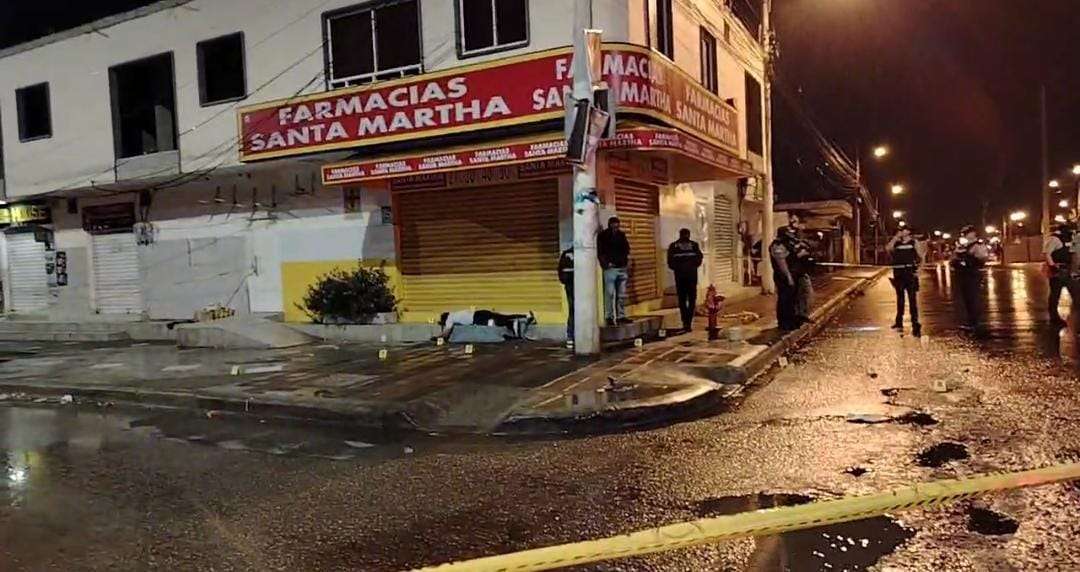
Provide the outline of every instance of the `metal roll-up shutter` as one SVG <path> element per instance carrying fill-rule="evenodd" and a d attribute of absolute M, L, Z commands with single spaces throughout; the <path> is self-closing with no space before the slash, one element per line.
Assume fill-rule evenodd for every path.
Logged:
<path fill-rule="evenodd" d="M 634 304 L 659 298 L 658 268 L 656 226 L 659 213 L 659 186 L 626 179 L 615 178 L 615 207 L 623 229 L 627 236 L 631 249 L 631 266 L 629 270 L 630 276 L 627 291 L 629 303 Z"/>
<path fill-rule="evenodd" d="M 728 196 L 717 193 L 714 198 L 713 228 L 714 232 L 713 241 L 713 282 L 718 285 L 736 281 L 734 272 L 736 251 L 734 213 L 734 202 Z"/>
<path fill-rule="evenodd" d="M 554 180 L 515 183 L 489 187 L 394 193 L 395 212 L 399 227 L 400 258 L 398 262 L 405 289 L 404 313 L 414 316 L 471 307 L 509 311 L 562 312 L 562 295 L 556 272 L 559 251 L 558 204 L 558 183 Z"/>
<path fill-rule="evenodd" d="M 136 240 L 133 233 L 124 233 L 93 235 L 92 246 L 96 310 L 102 314 L 141 314 L 144 309 Z"/>
<path fill-rule="evenodd" d="M 36 241 L 34 232 L 9 234 L 6 238 L 11 285 L 11 296 L 10 309 L 15 312 L 31 312 L 45 309 L 48 304 L 48 287 L 44 243 Z"/>

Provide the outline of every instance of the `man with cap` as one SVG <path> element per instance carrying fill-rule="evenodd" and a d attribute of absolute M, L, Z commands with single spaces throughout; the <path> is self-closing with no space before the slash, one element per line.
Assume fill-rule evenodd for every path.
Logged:
<path fill-rule="evenodd" d="M 796 312 L 797 294 L 797 280 L 791 269 L 796 263 L 796 239 L 790 226 L 781 226 L 777 231 L 776 239 L 770 244 L 769 253 L 772 263 L 777 296 L 776 309 L 777 319 L 779 328 L 784 331 L 792 331 L 798 329 L 800 323 Z"/>
<path fill-rule="evenodd" d="M 958 286 L 966 316 L 966 324 L 965 329 L 976 330 L 980 327 L 982 322 L 981 293 L 983 269 L 989 257 L 989 251 L 984 241 L 979 238 L 974 226 L 968 225 L 961 230 L 961 235 L 956 246 L 951 264 L 956 273 Z"/>
<path fill-rule="evenodd" d="M 1067 224 L 1059 224 L 1054 227 L 1050 236 L 1044 241 L 1043 250 L 1050 290 L 1048 301 L 1048 309 L 1051 325 L 1059 328 L 1067 324 L 1060 316 L 1059 307 L 1062 290 L 1070 287 L 1071 277 L 1071 254 L 1070 250 L 1072 239 L 1070 228 Z"/>
<path fill-rule="evenodd" d="M 667 256 L 667 264 L 674 274 L 679 307 L 684 330 L 690 333 L 696 308 L 698 285 L 698 270 L 702 264 L 703 254 L 698 244 L 691 240 L 691 233 L 689 229 L 684 228 L 679 231 L 679 239 L 669 245 Z"/>
<path fill-rule="evenodd" d="M 921 337 L 921 326 L 919 319 L 917 296 L 919 289 L 919 283 L 918 270 L 923 261 L 923 254 L 917 242 L 914 238 L 912 229 L 905 226 L 899 229 L 894 237 L 886 244 L 886 249 L 892 257 L 893 273 L 892 281 L 896 294 L 897 308 L 896 319 L 892 329 L 903 330 L 903 321 L 905 310 L 905 297 L 907 298 L 910 309 L 912 332 L 915 337 Z"/>

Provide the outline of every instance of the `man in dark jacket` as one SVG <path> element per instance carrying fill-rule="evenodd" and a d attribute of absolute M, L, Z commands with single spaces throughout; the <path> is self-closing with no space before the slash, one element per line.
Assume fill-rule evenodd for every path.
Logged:
<path fill-rule="evenodd" d="M 563 251 L 559 258 L 558 269 L 559 281 L 563 284 L 568 306 L 568 317 L 566 333 L 567 337 L 567 346 L 572 348 L 574 343 L 574 323 L 575 319 L 574 308 L 574 251 L 572 246 Z"/>
<path fill-rule="evenodd" d="M 625 311 L 627 293 L 628 271 L 630 252 L 630 246 L 626 235 L 621 231 L 619 218 L 615 217 L 610 217 L 607 228 L 599 233 L 597 240 L 598 260 L 603 272 L 604 292 L 604 307 L 607 326 L 629 323 Z"/>
<path fill-rule="evenodd" d="M 667 256 L 668 267 L 674 272 L 679 307 L 684 330 L 688 332 L 692 330 L 692 324 L 696 307 L 698 284 L 698 272 L 703 260 L 703 254 L 698 244 L 690 239 L 691 235 L 690 229 L 683 229 L 679 230 L 679 239 L 669 245 Z"/>

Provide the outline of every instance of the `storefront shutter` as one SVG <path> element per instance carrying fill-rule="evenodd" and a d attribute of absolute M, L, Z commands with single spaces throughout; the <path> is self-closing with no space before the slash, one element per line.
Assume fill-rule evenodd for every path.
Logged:
<path fill-rule="evenodd" d="M 558 185 L 555 179 L 508 184 L 490 187 L 406 192 L 395 193 L 395 216 L 399 226 L 400 258 L 398 262 L 403 278 L 405 299 L 402 306 L 407 319 L 470 307 L 510 312 L 532 311 L 556 315 L 562 313 L 562 292 L 556 273 L 559 250 L 558 221 Z"/>
<path fill-rule="evenodd" d="M 140 314 L 144 311 L 136 240 L 133 233 L 125 233 L 93 235 L 93 264 L 96 310 L 102 314 Z"/>
<path fill-rule="evenodd" d="M 6 237 L 11 284 L 11 293 L 10 310 L 21 313 L 32 312 L 45 309 L 48 304 L 48 290 L 44 243 L 36 241 L 34 232 L 10 234 Z"/>
<path fill-rule="evenodd" d="M 615 183 L 615 207 L 631 247 L 631 257 L 630 278 L 628 286 L 628 297 L 631 305 L 659 298 L 656 226 L 659 213 L 659 190 L 658 186 L 627 179 L 616 178 Z"/>
<path fill-rule="evenodd" d="M 718 286 L 728 284 L 735 281 L 734 266 L 736 253 L 734 219 L 734 201 L 729 197 L 717 192 L 714 199 L 713 228 L 713 282 Z"/>

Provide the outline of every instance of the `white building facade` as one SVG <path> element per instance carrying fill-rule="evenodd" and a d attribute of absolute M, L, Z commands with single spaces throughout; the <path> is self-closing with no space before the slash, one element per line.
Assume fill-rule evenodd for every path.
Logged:
<path fill-rule="evenodd" d="M 468 305 L 507 311 L 534 310 L 544 323 L 561 323 L 567 309 L 554 271 L 559 251 L 571 241 L 570 171 L 554 145 L 561 133 L 562 91 L 574 16 L 585 0 L 169 0 L 0 52 L 0 185 L 6 205 L 0 212 L 0 265 L 6 314 L 65 321 L 101 318 L 184 320 L 204 306 L 224 305 L 242 314 L 283 314 L 286 320 L 305 321 L 302 297 L 319 276 L 335 268 L 382 265 L 393 277 L 403 321 L 427 321 L 438 312 Z M 634 253 L 632 300 L 640 312 L 661 308 L 675 286 L 663 263 L 663 250 L 687 226 L 709 253 L 702 279 L 730 295 L 751 284 L 743 247 L 760 237 L 761 199 L 757 176 L 764 171 L 762 95 L 764 53 L 754 36 L 717 0 L 594 0 L 587 3 L 594 27 L 602 29 L 614 88 L 642 88 L 618 106 L 619 137 L 601 152 L 600 192 L 607 210 L 629 221 Z M 627 70 L 640 61 L 652 72 Z"/>

